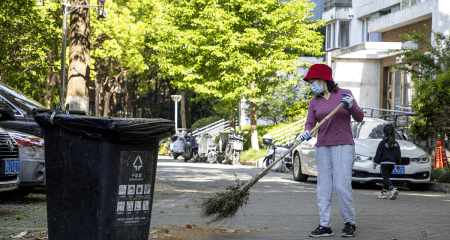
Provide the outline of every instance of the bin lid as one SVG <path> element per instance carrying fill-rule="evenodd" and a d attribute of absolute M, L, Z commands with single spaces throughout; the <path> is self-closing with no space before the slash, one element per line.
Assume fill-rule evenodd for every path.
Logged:
<path fill-rule="evenodd" d="M 158 141 L 171 136 L 175 134 L 175 125 L 174 121 L 159 118 L 155 119 L 131 118 L 102 117 L 82 116 L 78 116 L 62 114 L 56 114 L 51 120 L 52 112 L 40 112 L 34 111 L 34 119 L 43 129 L 49 129 L 56 125 L 66 130 L 94 140 L 103 141 L 129 141 L 145 143 Z"/>

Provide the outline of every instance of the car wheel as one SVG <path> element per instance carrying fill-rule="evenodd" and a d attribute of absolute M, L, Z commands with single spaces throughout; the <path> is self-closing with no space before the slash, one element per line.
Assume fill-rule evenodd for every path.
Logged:
<path fill-rule="evenodd" d="M 296 181 L 305 181 L 308 179 L 308 175 L 302 174 L 301 165 L 301 161 L 298 153 L 295 153 L 292 165 L 293 165 L 293 176 Z"/>
<path fill-rule="evenodd" d="M 428 185 L 427 184 L 417 183 L 407 183 L 408 188 L 413 191 L 424 191 L 428 189 Z"/>

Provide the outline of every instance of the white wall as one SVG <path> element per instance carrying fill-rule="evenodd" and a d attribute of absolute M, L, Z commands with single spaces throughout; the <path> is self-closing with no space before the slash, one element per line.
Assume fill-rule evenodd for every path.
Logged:
<path fill-rule="evenodd" d="M 434 2 L 434 9 L 432 19 L 432 30 L 438 32 L 442 33 L 446 35 L 450 35 L 450 0 L 433 0 Z M 432 37 L 434 40 L 434 35 Z M 432 0 L 427 0 L 430 1 Z"/>
<path fill-rule="evenodd" d="M 380 60 L 342 59 L 336 59 L 332 62 L 333 76 L 334 81 L 338 83 L 341 88 L 348 89 L 352 91 L 355 99 L 360 107 L 367 107 L 378 108 L 380 100 L 380 78 L 381 76 L 380 71 L 381 67 Z"/>

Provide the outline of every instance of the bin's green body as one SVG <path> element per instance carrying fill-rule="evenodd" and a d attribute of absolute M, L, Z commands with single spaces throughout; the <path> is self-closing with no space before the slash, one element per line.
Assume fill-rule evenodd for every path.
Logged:
<path fill-rule="evenodd" d="M 44 130 L 46 170 L 46 181 L 48 232 L 49 240 L 62 240 L 66 239 L 83 240 L 148 240 L 156 173 L 158 144 L 160 135 L 151 140 L 141 141 L 121 140 L 119 133 L 116 141 L 113 137 L 104 142 L 100 136 L 92 137 L 87 137 L 82 132 L 72 131 L 64 125 L 49 124 L 34 117 Z M 115 125 L 111 125 L 113 130 L 119 128 Z M 105 136 L 114 136 L 110 131 Z M 70 123 L 76 128 L 78 123 Z M 83 126 L 84 130 L 89 128 Z"/>

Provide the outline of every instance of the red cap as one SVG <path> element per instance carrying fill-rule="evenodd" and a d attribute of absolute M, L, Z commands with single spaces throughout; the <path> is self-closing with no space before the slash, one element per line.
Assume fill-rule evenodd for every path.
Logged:
<path fill-rule="evenodd" d="M 316 78 L 322 79 L 330 81 L 334 81 L 332 78 L 332 69 L 328 66 L 324 64 L 315 64 L 311 66 L 307 74 L 303 79 L 303 80 L 307 81 L 305 80 Z"/>

